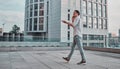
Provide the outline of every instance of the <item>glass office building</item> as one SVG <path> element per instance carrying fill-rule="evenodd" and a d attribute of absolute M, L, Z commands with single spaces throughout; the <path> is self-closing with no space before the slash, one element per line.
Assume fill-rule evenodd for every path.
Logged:
<path fill-rule="evenodd" d="M 33 39 L 40 39 L 45 40 L 45 39 L 47 36 L 47 30 L 48 16 L 48 9 L 49 5 L 48 2 L 50 1 L 46 0 L 26 0 L 25 9 L 25 35 L 27 35 L 28 37 L 28 35 L 32 37 Z M 39 38 L 38 37 L 39 35 Z"/>
<path fill-rule="evenodd" d="M 79 10 L 81 14 L 80 14 L 83 25 L 83 45 L 86 46 L 97 46 L 102 47 L 102 46 L 106 47 L 108 42 L 107 40 L 108 34 L 108 25 L 107 8 L 107 0 L 26 0 L 25 9 L 25 33 L 27 36 L 29 35 L 33 37 L 38 36 L 40 40 L 41 39 L 44 40 L 47 38 L 48 40 L 52 40 L 62 42 L 72 42 L 73 40 L 73 29 L 66 25 L 61 22 L 61 20 L 66 20 L 71 21 L 71 18 L 75 9 Z"/>
<path fill-rule="evenodd" d="M 81 0 L 81 10 L 82 14 L 83 26 L 83 31 L 84 29 L 83 36 L 83 44 L 89 46 L 93 46 L 97 47 L 95 46 L 103 47 L 107 46 L 107 43 L 108 39 L 107 41 L 108 33 L 108 24 L 107 9 L 107 0 Z"/>

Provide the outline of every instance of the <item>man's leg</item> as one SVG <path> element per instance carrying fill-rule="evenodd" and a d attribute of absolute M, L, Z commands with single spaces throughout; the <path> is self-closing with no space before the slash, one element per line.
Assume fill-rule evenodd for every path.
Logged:
<path fill-rule="evenodd" d="M 71 50 L 68 56 L 68 59 L 71 59 L 72 54 L 73 54 L 76 43 L 75 40 L 75 36 L 73 42 L 73 43 L 71 47 Z"/>
<path fill-rule="evenodd" d="M 78 36 L 75 38 L 76 42 L 77 45 L 81 55 L 82 61 L 85 61 L 86 62 L 85 56 L 82 44 L 81 39 L 82 38 Z"/>
<path fill-rule="evenodd" d="M 63 57 L 64 60 L 69 61 L 71 58 L 72 54 L 73 54 L 76 43 L 75 40 L 75 36 L 73 39 L 73 43 L 71 47 L 71 50 L 68 56 L 69 57 Z"/>

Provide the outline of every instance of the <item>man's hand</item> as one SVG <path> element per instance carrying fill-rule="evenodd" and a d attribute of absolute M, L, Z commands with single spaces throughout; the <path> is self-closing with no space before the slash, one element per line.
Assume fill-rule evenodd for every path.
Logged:
<path fill-rule="evenodd" d="M 70 26 L 74 28 L 73 24 L 64 20 L 62 20 L 62 22 L 69 25 Z"/>
<path fill-rule="evenodd" d="M 61 21 L 64 23 L 69 23 L 67 21 L 63 20 Z"/>

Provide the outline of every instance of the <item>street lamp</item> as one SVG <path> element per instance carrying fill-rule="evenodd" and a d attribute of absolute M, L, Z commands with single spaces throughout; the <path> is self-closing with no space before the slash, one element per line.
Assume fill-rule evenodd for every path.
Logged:
<path fill-rule="evenodd" d="M 5 23 L 1 24 L 3 25 L 3 30 L 4 32 L 4 27 Z"/>

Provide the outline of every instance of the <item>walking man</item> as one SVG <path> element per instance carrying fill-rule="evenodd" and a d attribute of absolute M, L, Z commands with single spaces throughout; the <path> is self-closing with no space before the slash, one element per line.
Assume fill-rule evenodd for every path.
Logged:
<path fill-rule="evenodd" d="M 86 62 L 86 60 L 83 48 L 81 40 L 82 38 L 81 28 L 82 26 L 80 19 L 80 12 L 77 10 L 75 10 L 73 14 L 72 21 L 72 23 L 68 22 L 64 20 L 61 21 L 66 24 L 67 24 L 72 27 L 74 31 L 73 33 L 74 39 L 73 37 L 73 42 L 70 53 L 69 53 L 68 57 L 63 57 L 63 59 L 67 61 L 68 62 L 69 62 L 74 51 L 75 46 L 77 45 L 81 55 L 82 60 L 78 63 L 77 64 L 87 63 Z"/>

